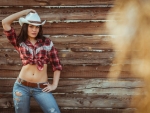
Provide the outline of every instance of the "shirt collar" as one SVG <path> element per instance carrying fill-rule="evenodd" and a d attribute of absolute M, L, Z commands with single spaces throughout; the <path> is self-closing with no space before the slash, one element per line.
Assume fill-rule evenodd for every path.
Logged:
<path fill-rule="evenodd" d="M 28 40 L 27 39 L 25 43 L 30 46 L 33 44 Z M 43 42 L 42 39 L 37 39 L 36 43 L 42 43 Z"/>
<path fill-rule="evenodd" d="M 37 42 L 43 42 L 42 39 L 37 39 Z"/>

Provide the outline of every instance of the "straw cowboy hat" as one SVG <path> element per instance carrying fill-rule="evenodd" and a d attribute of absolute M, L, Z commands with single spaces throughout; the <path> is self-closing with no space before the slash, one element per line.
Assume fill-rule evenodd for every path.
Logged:
<path fill-rule="evenodd" d="M 35 25 L 36 26 L 40 25 L 44 25 L 46 21 L 45 19 L 42 23 L 41 20 L 38 14 L 36 13 L 30 13 L 27 15 L 26 16 L 24 19 L 23 17 L 19 18 L 19 22 L 21 26 L 25 23 Z"/>

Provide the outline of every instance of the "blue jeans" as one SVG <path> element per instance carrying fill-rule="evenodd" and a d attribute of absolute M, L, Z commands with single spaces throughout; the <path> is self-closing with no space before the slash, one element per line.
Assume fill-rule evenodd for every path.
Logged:
<path fill-rule="evenodd" d="M 50 92 L 42 92 L 42 88 L 33 88 L 25 86 L 16 81 L 13 88 L 13 98 L 14 102 L 15 110 L 16 113 L 30 113 L 30 98 L 31 96 L 35 99 L 42 109 L 44 113 L 60 113 L 60 111 L 56 102 L 53 96 Z"/>

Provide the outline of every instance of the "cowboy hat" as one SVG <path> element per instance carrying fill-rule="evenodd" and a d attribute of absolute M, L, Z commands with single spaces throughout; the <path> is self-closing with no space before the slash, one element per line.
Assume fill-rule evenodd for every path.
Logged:
<path fill-rule="evenodd" d="M 45 19 L 42 23 L 41 20 L 38 14 L 36 13 L 31 13 L 31 12 L 27 15 L 26 16 L 24 19 L 23 17 L 19 18 L 19 23 L 21 26 L 25 23 L 30 24 L 37 26 L 40 25 L 44 25 L 46 21 Z"/>

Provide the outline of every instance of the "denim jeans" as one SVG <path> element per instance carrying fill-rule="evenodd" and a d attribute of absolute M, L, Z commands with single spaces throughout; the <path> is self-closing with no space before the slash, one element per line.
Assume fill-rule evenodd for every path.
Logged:
<path fill-rule="evenodd" d="M 33 97 L 35 99 L 42 109 L 44 113 L 60 113 L 60 111 L 56 102 L 53 96 L 50 92 L 42 92 L 42 88 L 33 88 L 25 86 L 16 81 L 13 88 L 13 97 L 15 109 L 15 113 L 30 113 L 30 98 Z"/>

